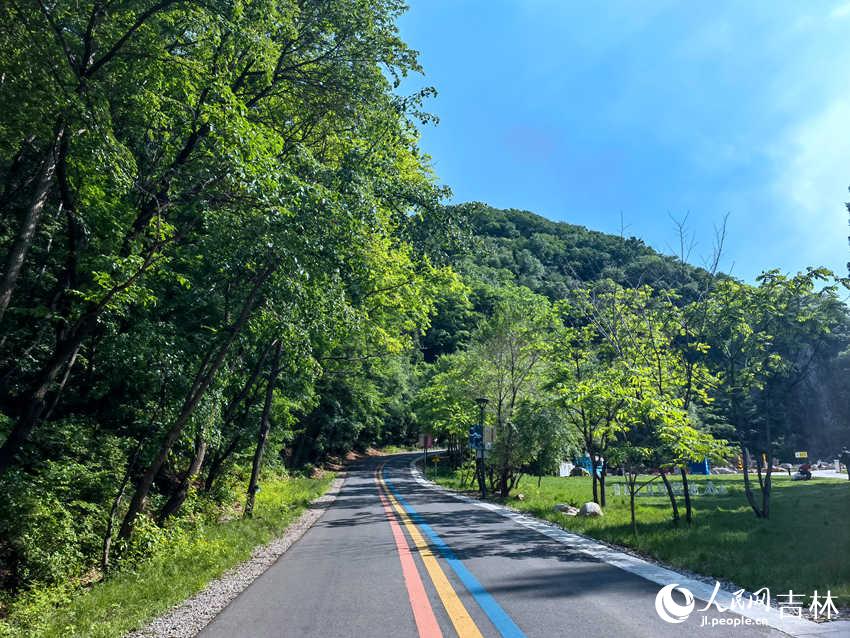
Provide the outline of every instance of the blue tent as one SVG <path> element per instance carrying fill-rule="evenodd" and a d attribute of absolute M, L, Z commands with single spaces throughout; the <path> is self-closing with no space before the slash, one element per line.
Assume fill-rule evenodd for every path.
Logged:
<path fill-rule="evenodd" d="M 590 475 L 593 471 L 591 458 L 588 456 L 584 456 L 574 460 L 574 464 L 585 469 Z M 601 463 L 597 470 L 597 475 L 601 477 L 602 469 Z"/>
<path fill-rule="evenodd" d="M 696 475 L 710 475 L 710 461 L 705 457 L 702 461 L 698 462 L 690 463 L 688 467 L 690 473 Z"/>

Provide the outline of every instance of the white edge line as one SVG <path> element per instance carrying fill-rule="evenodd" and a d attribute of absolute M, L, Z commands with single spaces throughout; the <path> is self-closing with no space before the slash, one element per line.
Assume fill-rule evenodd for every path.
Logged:
<path fill-rule="evenodd" d="M 425 487 L 447 494 L 460 501 L 494 512 L 519 524 L 591 557 L 639 576 L 660 585 L 676 583 L 689 589 L 697 599 L 708 603 L 714 588 L 706 583 L 617 550 L 552 524 L 494 503 L 484 502 L 442 487 L 423 477 L 421 471 L 414 465 L 423 457 L 417 457 L 410 462 L 410 472 L 415 481 Z M 762 622 L 768 626 L 796 637 L 811 636 L 823 636 L 847 632 L 848 628 L 845 621 L 837 621 L 830 623 L 817 623 L 801 618 L 781 616 L 777 608 L 760 606 L 747 609 L 735 609 L 728 612 Z M 715 600 L 729 610 L 733 600 L 732 594 L 720 588 Z"/>

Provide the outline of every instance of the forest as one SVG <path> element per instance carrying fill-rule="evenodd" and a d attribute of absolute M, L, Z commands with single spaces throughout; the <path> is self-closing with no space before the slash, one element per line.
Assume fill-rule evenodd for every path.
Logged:
<path fill-rule="evenodd" d="M 497 210 L 482 204 L 464 204 L 458 212 L 473 230 L 474 250 L 455 254 L 450 262 L 467 286 L 467 295 L 438 298 L 430 328 L 422 338 L 424 365 L 416 405 L 420 422 L 442 434 L 456 454 L 455 463 L 470 462 L 467 444 L 469 425 L 478 422 L 476 398 L 488 399 L 485 422 L 493 427 L 496 437 L 485 465 L 489 488 L 507 497 L 523 474 L 552 475 L 562 460 L 591 456 L 594 500 L 605 505 L 605 481 L 609 464 L 640 490 L 639 475 L 661 476 L 670 497 L 674 521 L 678 521 L 677 504 L 667 474 L 680 473 L 687 494 L 687 466 L 702 460 L 754 469 L 753 481 L 745 471 L 746 497 L 756 517 L 770 518 L 771 475 L 779 462 L 794 462 L 794 451 L 805 450 L 815 458 L 845 458 L 850 436 L 847 407 L 848 313 L 841 296 L 847 281 L 820 267 L 790 276 L 775 270 L 764 273 L 751 285 L 717 271 L 726 231 L 720 226 L 707 267 L 689 266 L 684 252 L 678 256 L 660 255 L 635 238 L 619 237 L 551 221 L 525 211 Z M 685 225 L 673 225 L 684 248 L 694 241 Z"/>
<path fill-rule="evenodd" d="M 832 459 L 850 444 L 850 317 L 843 299 L 847 280 L 818 266 L 793 275 L 771 270 L 748 283 L 720 272 L 718 258 L 700 268 L 689 264 L 688 252 L 664 256 L 635 237 L 608 235 L 517 210 L 498 210 L 481 203 L 454 204 L 419 145 L 417 127 L 437 120 L 426 109 L 432 89 L 401 96 L 401 79 L 421 71 L 416 53 L 400 39 L 396 22 L 405 5 L 397 0 L 205 1 L 152 0 L 12 1 L 0 4 L 0 489 L 0 601 L 43 587 L 108 578 L 154 554 L 164 531 L 209 525 L 235 500 L 248 517 L 264 474 L 308 476 L 353 450 L 414 443 L 421 432 L 432 432 L 460 464 L 470 462 L 467 438 L 483 397 L 496 440 L 486 468 L 489 487 L 507 497 L 520 476 L 552 474 L 562 460 L 589 453 L 599 468 L 593 496 L 604 504 L 608 465 L 627 473 L 634 486 L 649 469 L 685 482 L 687 464 L 705 458 L 755 467 L 746 494 L 755 516 L 769 518 L 773 459 L 788 460 L 796 449 Z M 671 228 L 686 245 L 688 230 Z"/>

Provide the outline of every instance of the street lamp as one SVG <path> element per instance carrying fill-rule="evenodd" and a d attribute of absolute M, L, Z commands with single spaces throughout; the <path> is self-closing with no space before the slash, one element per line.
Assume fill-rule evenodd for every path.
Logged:
<path fill-rule="evenodd" d="M 481 434 L 480 445 L 476 450 L 476 472 L 478 479 L 480 493 L 482 499 L 486 497 L 486 486 L 484 468 L 484 450 L 485 446 L 484 439 L 485 417 L 485 409 L 489 400 L 485 397 L 480 397 L 475 400 L 480 409 L 479 425 Z"/>

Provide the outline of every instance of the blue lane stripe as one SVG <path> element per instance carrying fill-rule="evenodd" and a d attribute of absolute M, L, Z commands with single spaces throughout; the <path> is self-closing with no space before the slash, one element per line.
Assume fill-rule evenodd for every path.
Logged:
<path fill-rule="evenodd" d="M 500 633 L 505 638 L 526 638 L 526 636 L 503 609 L 456 556 L 452 550 L 442 539 L 422 518 L 397 491 L 391 480 L 385 477 L 383 468 L 381 472 L 388 487 L 417 526 L 422 530 L 466 587 Z"/>

